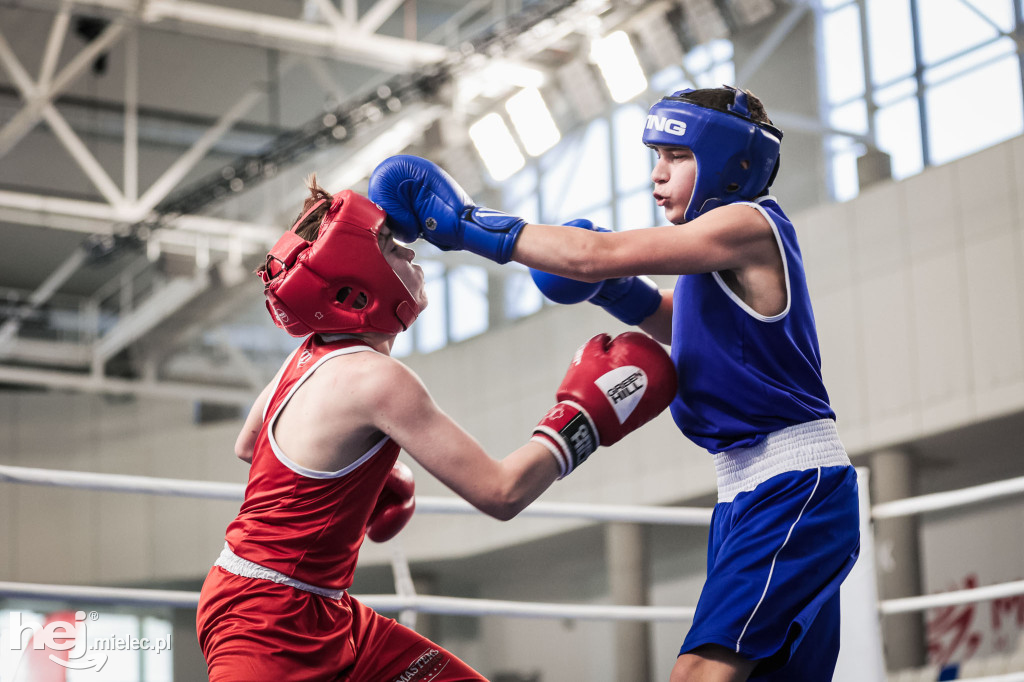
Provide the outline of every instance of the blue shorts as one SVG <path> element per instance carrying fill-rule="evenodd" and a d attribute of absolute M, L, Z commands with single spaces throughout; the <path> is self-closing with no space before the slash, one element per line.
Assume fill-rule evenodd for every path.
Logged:
<path fill-rule="evenodd" d="M 686 653 L 704 644 L 718 644 L 759 663 L 750 679 L 818 682 L 831 679 L 839 649 L 839 586 L 852 568 L 859 553 L 859 514 L 856 471 L 852 466 L 827 466 L 777 474 L 758 484 L 753 490 L 739 492 L 728 502 L 719 502 L 714 509 L 708 547 L 708 576 L 697 605 L 695 617 L 679 654 Z"/>

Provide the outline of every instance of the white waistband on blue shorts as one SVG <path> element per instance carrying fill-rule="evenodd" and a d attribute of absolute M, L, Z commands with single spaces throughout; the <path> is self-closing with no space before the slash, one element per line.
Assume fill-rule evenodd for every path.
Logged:
<path fill-rule="evenodd" d="M 718 481 L 718 502 L 731 502 L 738 493 L 752 490 L 761 483 L 779 474 L 822 467 L 849 466 L 851 462 L 839 438 L 834 421 L 829 418 L 792 426 L 770 433 L 760 442 L 753 446 L 724 451 L 713 455 Z"/>
<path fill-rule="evenodd" d="M 341 599 L 347 591 L 320 587 L 306 583 L 238 556 L 226 544 L 214 565 L 216 565 L 233 574 L 249 578 L 267 580 L 285 585 L 331 599 Z"/>

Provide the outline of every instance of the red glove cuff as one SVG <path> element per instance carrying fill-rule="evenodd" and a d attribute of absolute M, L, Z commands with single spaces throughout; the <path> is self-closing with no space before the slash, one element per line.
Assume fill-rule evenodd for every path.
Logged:
<path fill-rule="evenodd" d="M 555 458 L 560 470 L 559 478 L 563 478 L 586 460 L 600 445 L 600 437 L 592 419 L 583 407 L 572 401 L 561 401 L 550 409 L 535 428 L 531 440 L 545 446 Z"/>

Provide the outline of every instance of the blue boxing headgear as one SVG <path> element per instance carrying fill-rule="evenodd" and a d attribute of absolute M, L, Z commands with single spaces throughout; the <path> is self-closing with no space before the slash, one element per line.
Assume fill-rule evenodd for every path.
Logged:
<path fill-rule="evenodd" d="M 677 91 L 652 106 L 646 120 L 643 141 L 647 146 L 688 147 L 692 152 L 698 166 L 692 195 L 683 218 L 688 221 L 718 206 L 753 198 L 763 193 L 775 178 L 779 164 L 782 131 L 770 124 L 756 122 L 751 119 L 747 93 L 730 87 L 734 93 L 734 100 L 727 111 L 719 111 L 691 101 L 686 96 L 694 90 Z"/>

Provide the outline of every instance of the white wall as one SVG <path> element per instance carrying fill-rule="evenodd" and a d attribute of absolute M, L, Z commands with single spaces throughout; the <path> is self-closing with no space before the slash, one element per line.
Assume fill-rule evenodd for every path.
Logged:
<path fill-rule="evenodd" d="M 806 212 L 797 219 L 811 285 L 822 348 L 825 377 L 838 414 L 841 434 L 850 451 L 862 452 L 1024 409 L 1024 203 L 1018 189 L 1024 186 L 1024 138 L 1019 137 L 953 163 L 928 170 L 905 181 L 880 184 L 845 204 L 823 206 Z"/>
<path fill-rule="evenodd" d="M 0 488 L 0 577 L 8 581 L 129 585 L 136 582 L 195 578 L 212 562 L 223 543 L 223 529 L 237 511 L 238 504 L 130 494 L 105 494 L 58 488 L 4 484 Z M 237 425 L 198 428 L 192 425 L 192 405 L 178 401 L 116 401 L 97 396 L 26 392 L 0 392 L 0 443 L 4 443 L 0 462 L 8 465 L 204 480 L 245 481 L 246 468 L 234 458 L 231 450 Z"/>

